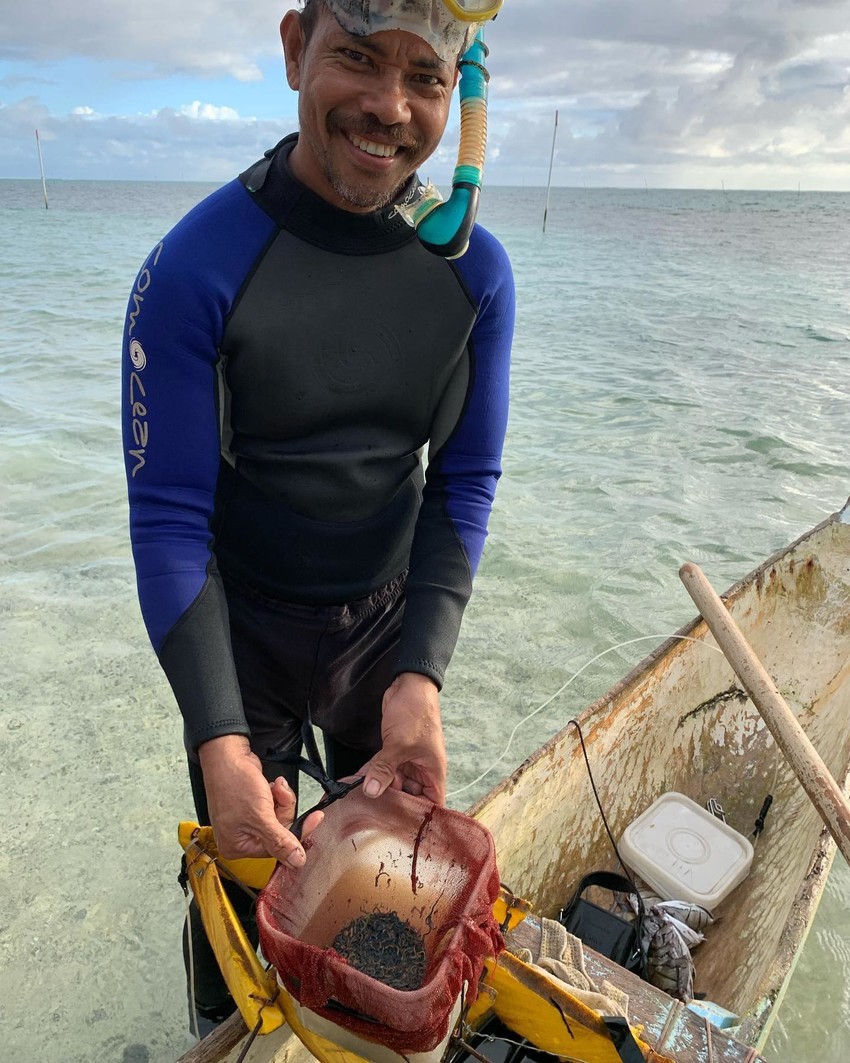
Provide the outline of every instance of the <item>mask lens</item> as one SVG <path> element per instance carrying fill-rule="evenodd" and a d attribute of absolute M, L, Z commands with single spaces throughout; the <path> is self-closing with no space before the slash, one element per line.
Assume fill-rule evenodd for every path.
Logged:
<path fill-rule="evenodd" d="M 503 0 L 443 0 L 444 5 L 456 19 L 471 22 L 481 22 L 494 18 L 502 5 Z"/>

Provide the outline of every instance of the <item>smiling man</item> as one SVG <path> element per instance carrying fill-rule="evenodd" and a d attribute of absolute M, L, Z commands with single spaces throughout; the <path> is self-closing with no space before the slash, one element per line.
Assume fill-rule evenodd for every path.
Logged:
<path fill-rule="evenodd" d="M 436 54 L 431 44 L 410 32 L 390 29 L 360 37 L 345 30 L 325 5 L 308 5 L 309 17 L 289 11 L 281 25 L 289 86 L 299 92 L 299 138 L 289 157 L 293 174 L 334 206 L 350 211 L 373 211 L 390 204 L 418 166 L 434 152 L 446 127 L 453 88 L 457 80 L 457 57 L 448 52 L 446 61 Z M 334 6 L 335 13 L 355 5 Z"/>
<path fill-rule="evenodd" d="M 464 256 L 452 263 L 425 250 L 396 207 L 423 194 L 416 172 L 438 145 L 446 126 L 458 63 L 476 28 L 455 17 L 459 0 L 381 0 L 309 0 L 280 24 L 288 82 L 298 94 L 299 130 L 197 207 L 150 253 L 137 278 L 126 319 L 124 352 L 124 433 L 133 547 L 141 607 L 151 640 L 182 712 L 193 794 L 200 820 L 212 823 L 223 856 L 269 855 L 301 867 L 306 853 L 289 829 L 295 812 L 296 769 L 274 759 L 281 750 L 299 751 L 304 720 L 321 728 L 331 776 L 365 775 L 364 790 L 376 798 L 390 785 L 444 802 L 446 762 L 439 694 L 483 547 L 505 433 L 514 300 L 510 268 L 500 244 L 476 225 Z M 194 940 L 195 1002 L 203 1026 L 223 1019 L 233 1007 L 204 939 Z M 305 834 L 321 822 L 318 812 L 305 825 Z"/>

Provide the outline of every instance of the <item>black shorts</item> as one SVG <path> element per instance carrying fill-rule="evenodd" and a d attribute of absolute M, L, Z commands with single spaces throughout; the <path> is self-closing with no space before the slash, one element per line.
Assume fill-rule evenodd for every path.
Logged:
<path fill-rule="evenodd" d="M 270 749 L 300 750 L 302 725 L 308 715 L 323 734 L 328 774 L 338 778 L 355 773 L 381 746 L 381 711 L 383 695 L 392 681 L 404 606 L 405 573 L 366 597 L 346 604 L 313 607 L 273 599 L 223 576 L 229 611 L 232 647 L 253 752 L 261 759 L 267 779 L 283 775 L 297 792 L 297 770 L 265 760 Z M 202 822 L 208 822 L 200 765 L 190 758 L 190 771 L 196 806 Z"/>

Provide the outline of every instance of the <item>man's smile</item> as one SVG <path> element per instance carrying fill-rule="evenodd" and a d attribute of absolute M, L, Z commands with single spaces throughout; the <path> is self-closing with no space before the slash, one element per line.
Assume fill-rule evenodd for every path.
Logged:
<path fill-rule="evenodd" d="M 349 140 L 354 146 L 371 155 L 385 157 L 393 157 L 399 151 L 399 146 L 379 143 L 368 140 L 356 134 L 349 134 Z"/>

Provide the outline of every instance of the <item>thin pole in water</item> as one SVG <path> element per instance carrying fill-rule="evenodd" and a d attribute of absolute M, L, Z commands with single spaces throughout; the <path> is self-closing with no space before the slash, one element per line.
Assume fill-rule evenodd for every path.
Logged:
<path fill-rule="evenodd" d="M 554 156 L 558 122 L 558 110 L 556 110 L 550 159 L 549 173 L 548 177 L 546 203 L 544 212 L 543 227 L 543 232 L 545 233 L 549 204 Z"/>
<path fill-rule="evenodd" d="M 39 163 L 43 190 L 45 209 L 49 209 L 48 198 L 44 170 L 42 154 L 38 129 L 35 130 L 35 135 L 37 146 Z"/>

